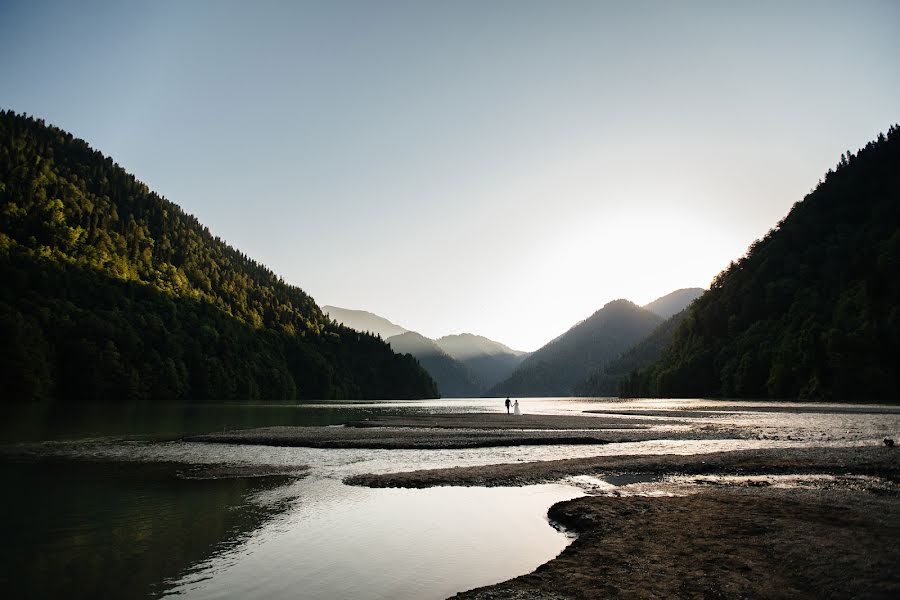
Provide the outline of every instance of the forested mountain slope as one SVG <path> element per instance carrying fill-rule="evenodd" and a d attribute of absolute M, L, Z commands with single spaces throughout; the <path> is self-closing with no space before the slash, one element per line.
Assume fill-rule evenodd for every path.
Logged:
<path fill-rule="evenodd" d="M 357 331 L 370 333 L 374 335 L 379 335 L 384 339 L 405 333 L 408 330 L 382 317 L 367 311 L 348 309 L 332 306 L 323 306 L 323 311 L 333 320 Z"/>
<path fill-rule="evenodd" d="M 33 119 L 3 111 L 0 115 L 0 267 L 4 281 L 0 297 L 0 396 L 5 400 L 201 400 L 327 398 L 428 397 L 437 394 L 433 382 L 411 357 L 397 356 L 381 340 L 332 323 L 309 296 L 211 234 L 195 218 L 153 192 L 113 162 L 72 135 Z"/>
<path fill-rule="evenodd" d="M 509 376 L 518 365 L 527 357 L 528 353 L 514 350 L 503 344 L 482 336 L 466 333 L 444 336 L 434 341 L 442 350 L 465 366 L 478 386 L 479 392 L 483 392 Z"/>
<path fill-rule="evenodd" d="M 701 288 L 686 288 L 677 290 L 659 298 L 643 306 L 643 308 L 658 315 L 664 319 L 668 319 L 684 310 L 695 300 L 703 294 L 705 290 Z"/>
<path fill-rule="evenodd" d="M 417 359 L 422 366 L 436 382 L 439 393 L 444 397 L 472 397 L 478 395 L 480 389 L 465 366 L 446 353 L 431 339 L 412 331 L 408 331 L 399 335 L 391 337 L 387 341 L 395 352 L 411 355 Z"/>
<path fill-rule="evenodd" d="M 575 386 L 596 370 L 615 358 L 639 340 L 647 335 L 662 321 L 660 317 L 626 300 L 617 300 L 609 303 L 588 318 L 574 326 L 565 333 L 533 353 L 505 380 L 490 390 L 489 395 L 542 396 L 562 396 L 571 395 Z"/>
<path fill-rule="evenodd" d="M 630 348 L 595 372 L 574 388 L 574 395 L 592 397 L 623 396 L 632 395 L 633 391 L 629 384 L 633 373 L 649 366 L 656 362 L 671 342 L 677 327 L 687 314 L 687 310 L 683 310 L 660 324 L 646 337 L 640 340 Z"/>
<path fill-rule="evenodd" d="M 638 393 L 657 396 L 717 396 L 896 401 L 900 379 L 900 131 L 896 125 L 854 155 L 848 152 L 820 184 L 762 239 L 753 243 L 745 256 L 717 276 L 706 294 L 695 301 L 673 337 L 673 342 L 655 365 L 634 376 L 632 383 Z"/>

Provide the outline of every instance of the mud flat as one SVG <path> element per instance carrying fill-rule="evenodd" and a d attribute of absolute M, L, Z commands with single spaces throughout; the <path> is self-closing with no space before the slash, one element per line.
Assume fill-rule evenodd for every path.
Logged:
<path fill-rule="evenodd" d="M 403 449 L 450 449 L 530 445 L 599 444 L 667 439 L 722 439 L 734 437 L 733 433 L 712 429 L 680 427 L 678 422 L 667 422 L 660 428 L 661 422 L 644 419 L 541 415 L 514 416 L 492 413 L 469 413 L 465 414 L 382 418 L 351 422 L 344 426 L 314 427 L 281 426 L 219 432 L 185 438 L 192 442 L 326 448 Z"/>
<path fill-rule="evenodd" d="M 346 479 L 347 484 L 373 487 L 397 487 L 420 488 L 444 485 L 483 486 L 503 486 L 545 483 L 576 475 L 602 475 L 627 473 L 704 475 L 709 474 L 731 475 L 752 474 L 846 474 L 871 475 L 895 479 L 900 478 L 900 450 L 874 446 L 848 447 L 775 448 L 744 450 L 688 455 L 620 455 L 533 462 L 423 470 L 395 473 L 358 475 Z"/>
<path fill-rule="evenodd" d="M 354 427 L 399 427 L 467 429 L 501 429 L 505 430 L 518 429 L 538 430 L 561 429 L 635 429 L 661 424 L 658 419 L 632 418 L 613 416 L 604 419 L 600 416 L 542 415 L 510 415 L 503 413 L 461 413 L 453 414 L 418 415 L 397 417 L 383 416 L 349 422 L 348 425 Z M 682 424 L 685 422 L 673 420 L 669 424 Z"/>
<path fill-rule="evenodd" d="M 896 551 L 900 532 L 900 497 L 834 490 L 733 489 L 706 491 L 682 497 L 585 497 L 553 505 L 549 518 L 577 533 L 579 537 L 556 558 L 531 573 L 499 584 L 458 594 L 455 598 L 472 600 L 558 598 L 897 598 L 900 593 L 900 552 Z"/>
<path fill-rule="evenodd" d="M 252 478 L 287 477 L 297 479 L 308 476 L 309 467 L 304 465 L 296 466 L 256 465 L 226 465 L 203 465 L 186 467 L 179 470 L 176 475 L 181 479 L 194 480 Z"/>

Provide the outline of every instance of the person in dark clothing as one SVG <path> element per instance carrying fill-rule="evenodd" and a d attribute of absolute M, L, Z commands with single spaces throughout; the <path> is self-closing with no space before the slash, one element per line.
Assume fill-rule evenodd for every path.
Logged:
<path fill-rule="evenodd" d="M 511 404 L 511 402 L 509 397 L 507 397 L 506 401 L 505 399 L 505 404 L 507 412 L 509 415 Z"/>

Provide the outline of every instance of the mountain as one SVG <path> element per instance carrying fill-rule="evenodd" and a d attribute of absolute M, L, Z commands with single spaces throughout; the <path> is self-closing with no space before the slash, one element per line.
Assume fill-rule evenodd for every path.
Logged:
<path fill-rule="evenodd" d="M 399 335 L 388 338 L 387 342 L 395 352 L 414 356 L 436 382 L 440 394 L 445 397 L 472 397 L 478 395 L 479 387 L 473 380 L 466 367 L 443 351 L 434 341 L 415 332 L 408 331 Z"/>
<path fill-rule="evenodd" d="M 686 288 L 677 290 L 657 299 L 642 307 L 646 310 L 658 315 L 664 319 L 668 319 L 674 315 L 684 310 L 695 300 L 703 294 L 705 290 L 701 288 Z"/>
<path fill-rule="evenodd" d="M 335 320 L 358 331 L 381 335 L 398 352 L 412 354 L 437 382 L 440 393 L 446 396 L 462 397 L 477 396 L 498 382 L 510 375 L 529 353 L 513 350 L 503 344 L 482 336 L 467 333 L 446 336 L 433 340 L 395 324 L 384 318 L 369 312 L 325 305 L 324 311 Z"/>
<path fill-rule="evenodd" d="M 447 354 L 464 365 L 468 370 L 477 384 L 480 392 L 487 390 L 510 375 L 517 366 L 527 357 L 528 353 L 511 349 L 505 345 L 485 337 L 467 333 L 445 336 L 435 340 L 437 345 Z"/>
<path fill-rule="evenodd" d="M 662 321 L 660 317 L 626 300 L 617 300 L 609 303 L 588 318 L 574 326 L 565 333 L 530 355 L 508 378 L 491 389 L 488 395 L 501 396 L 565 396 L 571 394 L 575 385 L 587 378 L 593 371 L 615 358 L 640 339 L 646 336 Z"/>
<path fill-rule="evenodd" d="M 629 385 L 629 379 L 634 372 L 647 367 L 656 362 L 671 342 L 677 327 L 687 315 L 687 310 L 682 310 L 657 326 L 648 336 L 641 339 L 634 345 L 619 356 L 596 371 L 585 380 L 577 385 L 574 390 L 575 396 L 595 397 L 626 396 L 633 393 Z"/>
<path fill-rule="evenodd" d="M 0 276 L 4 283 L 0 290 L 0 395 L 6 402 L 48 400 L 82 401 L 209 400 L 290 400 L 312 398 L 416 398 L 437 396 L 434 382 L 411 357 L 395 355 L 383 341 L 331 322 L 310 296 L 210 233 L 196 218 L 154 193 L 112 161 L 72 135 L 31 118 L 0 111 Z"/>
<path fill-rule="evenodd" d="M 385 339 L 408 332 L 408 330 L 384 318 L 369 312 L 361 310 L 355 310 L 325 305 L 322 310 L 336 321 L 357 331 L 366 332 L 380 336 Z"/>
<path fill-rule="evenodd" d="M 751 245 L 746 255 L 715 277 L 709 291 L 694 302 L 659 361 L 633 377 L 632 386 L 641 394 L 682 397 L 707 396 L 896 401 L 900 380 L 898 361 L 900 354 L 900 127 L 892 126 L 887 136 L 881 135 L 854 155 L 848 151 L 837 166 L 764 237 Z"/>

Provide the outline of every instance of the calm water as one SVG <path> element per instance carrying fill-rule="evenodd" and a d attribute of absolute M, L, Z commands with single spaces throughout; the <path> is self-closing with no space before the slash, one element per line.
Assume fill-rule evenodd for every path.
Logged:
<path fill-rule="evenodd" d="M 181 435 L 215 430 L 283 424 L 324 426 L 375 415 L 504 410 L 498 400 L 463 399 L 434 401 L 255 406 L 92 407 L 89 411 L 20 409 L 4 413 L 2 468 L 6 491 L 0 502 L 8 541 L 0 557 L 0 585 L 14 597 L 139 597 L 175 595 L 191 598 L 437 598 L 525 573 L 557 555 L 571 540 L 545 520 L 548 507 L 559 501 L 628 483 L 613 479 L 601 483 L 573 478 L 561 484 L 512 488 L 438 488 L 423 490 L 375 490 L 342 485 L 342 479 L 351 474 L 627 453 L 689 453 L 741 448 L 822 444 L 869 444 L 900 431 L 900 408 L 698 401 L 622 401 L 566 399 L 522 399 L 525 413 L 580 414 L 587 409 L 639 413 L 666 425 L 676 418 L 680 427 L 717 428 L 735 432 L 738 439 L 710 441 L 656 441 L 598 446 L 546 446 L 451 450 L 337 450 L 196 444 L 177 441 Z M 187 464 L 309 465 L 306 478 L 186 480 L 176 476 Z"/>

